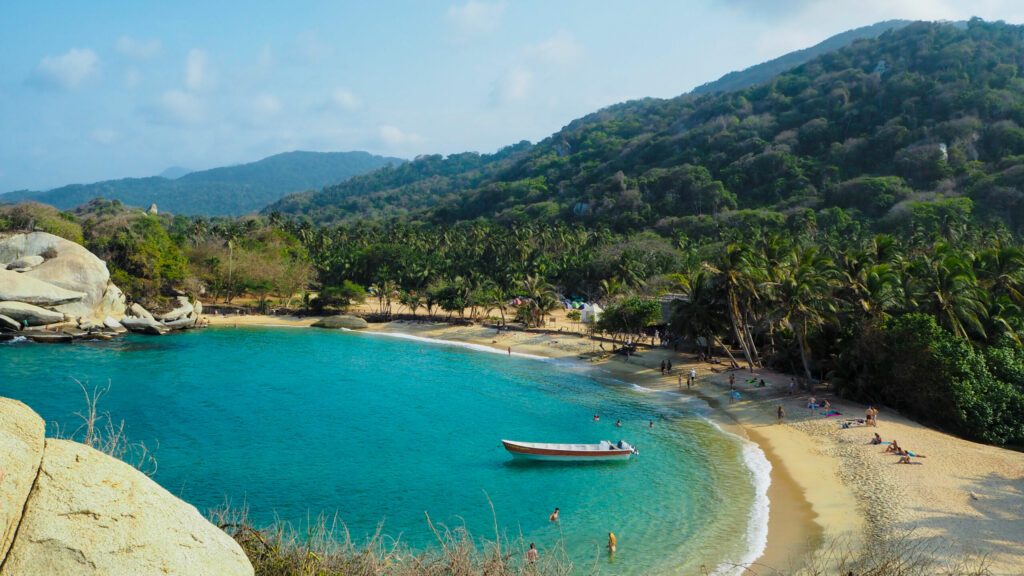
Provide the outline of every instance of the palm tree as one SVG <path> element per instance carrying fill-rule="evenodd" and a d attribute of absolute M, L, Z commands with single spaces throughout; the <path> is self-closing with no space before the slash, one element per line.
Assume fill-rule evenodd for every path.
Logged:
<path fill-rule="evenodd" d="M 804 249 L 795 249 L 790 264 L 783 269 L 777 282 L 773 282 L 769 286 L 779 304 L 774 313 L 779 321 L 790 328 L 797 340 L 805 373 L 808 379 L 813 379 L 810 368 L 809 349 L 807 339 L 810 329 L 835 321 L 836 307 L 832 292 L 836 284 L 837 274 L 832 260 L 822 255 L 816 246 Z"/>
<path fill-rule="evenodd" d="M 686 292 L 687 298 L 674 301 L 668 326 L 673 333 L 687 337 L 696 342 L 704 339 L 709 352 L 712 347 L 721 347 L 730 359 L 732 367 L 738 365 L 729 347 L 722 343 L 720 335 L 729 331 L 730 322 L 726 312 L 726 307 L 716 284 L 714 276 L 710 272 L 701 270 L 693 274 L 686 283 Z"/>
<path fill-rule="evenodd" d="M 970 261 L 962 255 L 955 252 L 946 244 L 940 243 L 935 246 L 933 257 L 923 258 L 914 263 L 912 269 L 915 281 L 913 286 L 920 307 L 935 316 L 939 323 L 959 337 L 967 339 L 973 333 L 985 338 L 984 321 L 987 315 L 986 295 L 983 289 L 979 286 Z"/>
<path fill-rule="evenodd" d="M 716 275 L 716 280 L 722 287 L 726 295 L 726 305 L 735 338 L 740 345 L 751 370 L 760 364 L 748 329 L 744 320 L 746 316 L 743 310 L 743 304 L 758 297 L 757 282 L 760 275 L 758 266 L 753 262 L 751 251 L 747 245 L 736 242 L 728 244 L 717 267 L 708 265 L 708 269 Z"/>

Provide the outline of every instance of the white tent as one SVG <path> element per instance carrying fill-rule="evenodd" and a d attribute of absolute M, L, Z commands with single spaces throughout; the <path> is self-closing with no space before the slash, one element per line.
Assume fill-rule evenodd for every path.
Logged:
<path fill-rule="evenodd" d="M 581 321 L 585 323 L 595 323 L 599 321 L 603 310 L 597 303 L 592 304 L 584 304 L 581 314 Z"/>

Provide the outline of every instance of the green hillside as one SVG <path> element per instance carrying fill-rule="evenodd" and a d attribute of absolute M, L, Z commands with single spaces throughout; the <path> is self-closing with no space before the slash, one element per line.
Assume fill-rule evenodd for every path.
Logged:
<path fill-rule="evenodd" d="M 1024 84 L 1017 71 L 1024 52 L 1021 27 L 975 20 L 964 26 L 936 23 L 918 23 L 819 57 L 765 84 L 731 93 L 641 100 L 615 105 L 575 121 L 535 146 L 521 144 L 492 156 L 424 157 L 401 168 L 401 179 L 394 170 L 371 173 L 313 194 L 285 198 L 267 210 L 307 216 L 317 223 L 375 216 L 405 216 L 444 223 L 490 216 L 503 221 L 572 221 L 607 224 L 624 231 L 652 227 L 667 234 L 680 229 L 692 233 L 726 224 L 754 209 L 770 211 L 758 217 L 805 208 L 817 211 L 836 207 L 881 227 L 901 225 L 924 204 L 963 210 L 953 199 L 971 199 L 979 217 L 1001 219 L 1015 229 L 1022 223 L 1022 194 L 1017 188 L 1024 162 Z"/>
<path fill-rule="evenodd" d="M 902 20 L 890 20 L 850 30 L 833 36 L 811 47 L 791 52 L 775 59 L 752 66 L 740 71 L 731 72 L 714 81 L 696 87 L 691 93 L 696 94 L 704 94 L 739 90 L 763 83 L 782 73 L 790 70 L 814 58 L 850 45 L 856 40 L 872 38 L 876 38 L 885 32 L 907 26 L 912 21 Z"/>
<path fill-rule="evenodd" d="M 189 173 L 174 179 L 157 176 L 145 178 L 132 178 L 66 186 L 43 192 L 19 191 L 0 196 L 0 202 L 11 203 L 29 200 L 49 204 L 62 209 L 68 209 L 85 204 L 95 198 L 118 200 L 125 204 L 144 207 L 156 202 L 160 210 L 187 215 L 241 215 L 256 211 L 289 193 L 321 188 L 382 167 L 402 163 L 401 159 L 377 156 L 364 152 L 336 152 L 326 153 L 297 151 L 271 156 L 256 162 Z"/>

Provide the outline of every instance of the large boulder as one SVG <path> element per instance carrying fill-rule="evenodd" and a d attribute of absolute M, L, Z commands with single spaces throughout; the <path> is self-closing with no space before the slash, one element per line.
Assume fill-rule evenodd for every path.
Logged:
<path fill-rule="evenodd" d="M 41 256 L 33 255 L 17 259 L 7 264 L 6 269 L 21 272 L 29 270 L 43 263 L 45 259 Z"/>
<path fill-rule="evenodd" d="M 253 569 L 238 544 L 224 532 L 210 523 L 192 506 L 180 500 L 137 470 L 125 463 L 76 442 L 48 439 L 45 444 L 40 471 L 19 526 L 17 536 L 0 570 L 0 576 L 43 574 L 56 576 L 206 574 L 229 576 L 253 575 Z"/>
<path fill-rule="evenodd" d="M 43 456 L 45 425 L 42 419 L 26 405 L 15 400 L 0 397 L 0 461 L 3 467 L 3 475 L 0 479 L 0 565 L 10 548 L 20 522 Z"/>
<path fill-rule="evenodd" d="M 194 310 L 193 306 L 186 297 L 179 297 L 178 300 L 179 305 L 171 311 L 159 316 L 159 319 L 165 322 L 171 322 L 185 318 L 193 314 Z"/>
<path fill-rule="evenodd" d="M 363 319 L 358 317 L 347 315 L 326 316 L 311 325 L 315 327 L 333 329 L 349 329 L 354 330 L 368 328 L 368 323 Z"/>
<path fill-rule="evenodd" d="M 65 319 L 64 314 L 22 302 L 8 301 L 0 301 L 0 314 L 8 317 L 14 320 L 20 324 L 24 324 L 27 319 L 28 326 L 38 326 L 52 324 L 61 322 Z"/>
<path fill-rule="evenodd" d="M 9 301 L 15 301 L 44 306 L 51 306 L 79 301 L 85 298 L 86 294 L 65 289 L 20 273 L 0 268 L 0 300 Z"/>
<path fill-rule="evenodd" d="M 154 319 L 154 316 L 138 303 L 132 303 L 127 310 L 130 315 L 137 318 Z"/>
<path fill-rule="evenodd" d="M 0 241 L 0 262 L 8 262 L 28 256 L 42 256 L 46 261 L 21 274 L 73 291 L 84 293 L 85 297 L 78 301 L 59 305 L 56 309 L 71 316 L 103 319 L 108 314 L 104 312 L 97 313 L 109 285 L 109 272 L 105 263 L 79 244 L 44 232 L 33 232 L 25 234 L 15 234 Z"/>
<path fill-rule="evenodd" d="M 16 321 L 14 319 L 0 313 L 0 331 L 6 330 L 9 331 L 19 331 L 23 325 Z"/>
<path fill-rule="evenodd" d="M 158 321 L 152 318 L 145 318 L 125 317 L 120 321 L 122 326 L 130 331 L 154 335 L 162 335 L 167 333 L 170 329 Z"/>
<path fill-rule="evenodd" d="M 113 283 L 108 283 L 107 288 L 98 306 L 94 311 L 93 319 L 103 319 L 110 317 L 117 319 L 124 317 L 127 311 L 125 294 Z"/>

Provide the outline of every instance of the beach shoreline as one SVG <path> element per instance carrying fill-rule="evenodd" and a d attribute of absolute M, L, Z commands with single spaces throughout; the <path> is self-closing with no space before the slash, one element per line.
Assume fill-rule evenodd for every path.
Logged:
<path fill-rule="evenodd" d="M 839 548 L 858 550 L 890 534 L 920 543 L 934 554 L 952 559 L 984 554 L 991 574 L 1017 574 L 1024 557 L 1024 454 L 962 440 L 883 410 L 878 428 L 856 427 L 842 430 L 837 419 L 806 408 L 809 393 L 788 394 L 789 376 L 760 369 L 754 375 L 755 381 L 766 380 L 763 388 L 746 385 L 750 372 L 734 371 L 741 399 L 730 400 L 728 376 L 721 366 L 699 362 L 690 355 L 661 348 L 643 349 L 627 363 L 621 355 L 595 359 L 601 352 L 600 343 L 573 333 L 501 331 L 477 325 L 456 327 L 446 323 L 397 321 L 370 325 L 369 332 L 406 335 L 464 344 L 501 352 L 570 361 L 643 388 L 693 395 L 709 403 L 711 420 L 724 430 L 758 445 L 771 465 L 767 546 L 755 564 L 795 573 L 799 559 L 812 552 L 824 555 Z M 317 317 L 255 316 L 210 317 L 212 326 L 310 326 Z M 920 466 L 896 466 L 896 459 L 867 442 L 876 430 L 887 440 L 895 438 L 903 445 L 931 456 Z M 819 391 L 818 400 L 826 398 L 846 417 L 863 417 L 864 408 Z M 678 376 L 692 369 L 698 371 L 698 385 L 691 390 L 679 389 Z M 659 362 L 670 359 L 675 366 L 672 375 L 661 375 Z M 787 421 L 778 424 L 775 411 L 782 404 Z"/>

